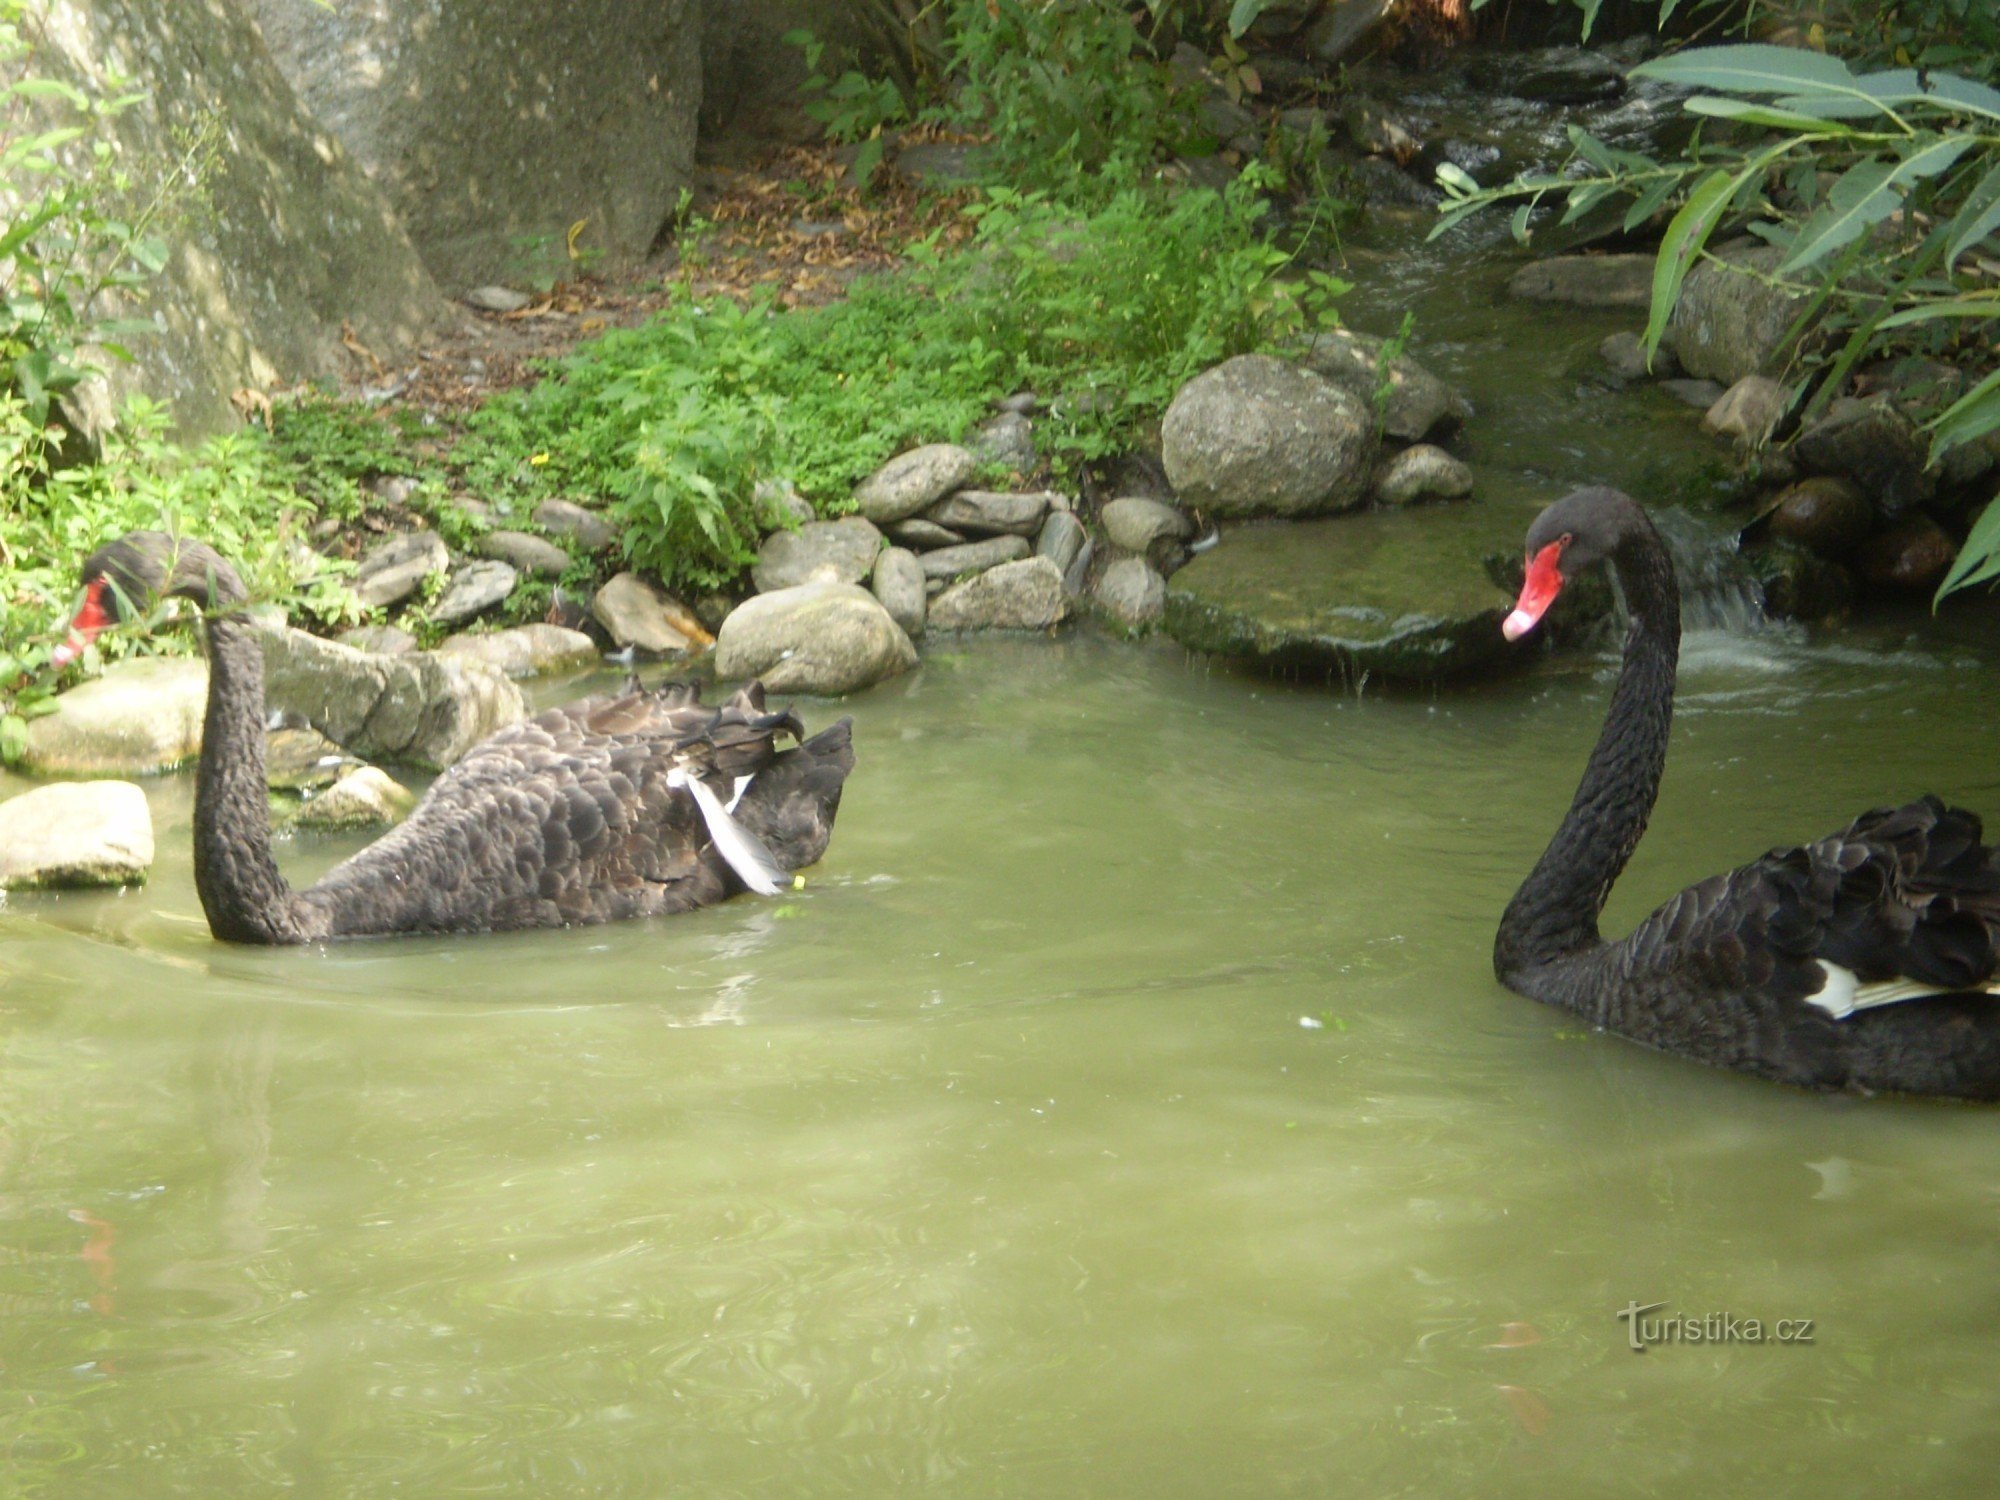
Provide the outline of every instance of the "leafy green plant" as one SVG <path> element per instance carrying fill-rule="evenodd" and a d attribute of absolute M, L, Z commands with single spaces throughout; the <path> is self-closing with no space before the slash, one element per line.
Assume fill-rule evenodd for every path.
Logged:
<path fill-rule="evenodd" d="M 802 29 L 785 33 L 783 41 L 802 50 L 809 75 L 800 87 L 808 100 L 804 112 L 823 125 L 829 138 L 839 143 L 860 143 L 852 168 L 856 181 L 865 188 L 882 159 L 885 129 L 907 122 L 910 113 L 902 89 L 889 78 L 871 78 L 857 69 L 847 69 L 835 78 L 820 72 L 826 49 L 812 32 Z"/>

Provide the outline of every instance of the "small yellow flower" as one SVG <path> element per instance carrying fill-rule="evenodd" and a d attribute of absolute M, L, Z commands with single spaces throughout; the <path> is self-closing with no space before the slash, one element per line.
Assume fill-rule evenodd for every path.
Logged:
<path fill-rule="evenodd" d="M 549 454 L 545 452 L 537 452 L 530 457 L 529 461 L 531 465 L 536 467 L 545 466 L 549 461 Z"/>

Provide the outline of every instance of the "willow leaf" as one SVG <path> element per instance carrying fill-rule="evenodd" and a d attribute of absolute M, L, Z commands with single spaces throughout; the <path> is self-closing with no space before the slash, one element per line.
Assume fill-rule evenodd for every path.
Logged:
<path fill-rule="evenodd" d="M 1890 185 L 1897 164 L 1870 158 L 1848 169 L 1829 191 L 1828 201 L 1804 223 L 1790 254 L 1779 268 L 1781 273 L 1803 268 L 1858 238 L 1870 227 L 1891 215 L 1902 201 Z"/>
<path fill-rule="evenodd" d="M 1958 589 L 2000 577 L 2000 498 L 1988 505 L 1969 533 L 1958 555 L 1934 597 L 1934 609 L 1951 593 Z"/>
<path fill-rule="evenodd" d="M 1633 70 L 1633 75 L 1685 86 L 1749 94 L 1858 94 L 1856 78 L 1844 63 L 1837 58 L 1804 50 L 1761 44 L 1742 44 L 1690 49 L 1644 63 Z"/>
<path fill-rule="evenodd" d="M 1983 436 L 2000 427 L 2000 368 L 1990 373 L 1964 396 L 1926 424 L 1932 432 L 1931 463 L 1949 449 Z"/>
<path fill-rule="evenodd" d="M 1837 120 L 1751 101 L 1704 94 L 1685 100 L 1684 108 L 1689 112 L 1770 128 L 1795 130 L 1820 136 L 1854 135 L 1853 129 Z"/>
<path fill-rule="evenodd" d="M 1735 190 L 1735 183 L 1727 172 L 1717 169 L 1699 181 L 1667 227 L 1655 264 L 1652 301 L 1643 343 L 1650 363 L 1678 298 L 1682 283 Z"/>
<path fill-rule="evenodd" d="M 1967 196 L 1950 227 L 1945 259 L 1946 271 L 1951 272 L 1961 254 L 1978 244 L 2000 227 L 2000 164 L 1995 164 Z"/>
<path fill-rule="evenodd" d="M 1883 320 L 1880 326 L 1885 329 L 1947 319 L 2000 319 L 2000 292 L 1983 296 L 1972 296 L 1925 304 L 1899 312 Z"/>

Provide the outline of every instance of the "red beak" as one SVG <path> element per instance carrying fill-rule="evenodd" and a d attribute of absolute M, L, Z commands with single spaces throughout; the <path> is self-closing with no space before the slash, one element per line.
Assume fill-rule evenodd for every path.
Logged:
<path fill-rule="evenodd" d="M 1509 642 L 1517 640 L 1533 629 L 1561 591 L 1564 581 L 1557 566 L 1566 541 L 1560 539 L 1546 545 L 1529 560 L 1524 585 L 1515 607 L 1502 623 L 1503 634 Z"/>
<path fill-rule="evenodd" d="M 114 622 L 114 616 L 104 607 L 108 581 L 99 577 L 86 587 L 82 603 L 71 621 L 68 637 L 52 651 L 51 666 L 59 672 L 76 659 L 93 640 Z"/>

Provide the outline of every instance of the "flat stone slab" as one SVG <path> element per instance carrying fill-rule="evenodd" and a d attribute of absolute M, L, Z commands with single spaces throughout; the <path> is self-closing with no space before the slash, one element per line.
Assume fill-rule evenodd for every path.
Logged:
<path fill-rule="evenodd" d="M 485 634 L 458 634 L 445 639 L 438 648 L 438 654 L 482 661 L 497 668 L 511 678 L 523 678 L 589 668 L 598 664 L 599 653 L 591 637 L 585 633 L 546 623 L 533 623 Z"/>
<path fill-rule="evenodd" d="M 1365 674 L 1397 680 L 1429 680 L 1471 673 L 1503 663 L 1509 656 L 1499 626 L 1511 602 L 1488 573 L 1487 558 L 1514 556 L 1535 513 L 1529 506 L 1467 503 L 1404 511 L 1375 512 L 1338 519 L 1240 527 L 1226 532 L 1219 545 L 1195 559 L 1168 580 L 1165 629 L 1186 646 L 1285 672 L 1331 672 L 1353 681 Z"/>
<path fill-rule="evenodd" d="M 207 665 L 199 659 L 138 658 L 112 664 L 100 677 L 64 692 L 56 700 L 56 712 L 30 720 L 21 769 L 39 775 L 143 775 L 159 773 L 199 756 L 207 689 Z"/>
<path fill-rule="evenodd" d="M 144 792 L 130 781 L 104 780 L 40 786 L 0 804 L 0 888 L 55 888 L 135 884 L 144 882 L 155 852 L 150 813 Z"/>

